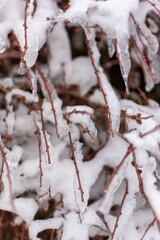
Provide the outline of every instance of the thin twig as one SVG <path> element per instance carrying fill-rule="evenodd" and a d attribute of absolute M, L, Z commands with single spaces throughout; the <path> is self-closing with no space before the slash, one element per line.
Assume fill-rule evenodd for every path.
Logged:
<path fill-rule="evenodd" d="M 91 116 L 89 117 L 94 117 L 94 115 L 93 114 L 86 111 L 83 111 L 74 109 L 73 111 L 69 112 L 67 112 L 67 115 L 77 114 L 81 114 L 84 115 L 85 114 Z"/>
<path fill-rule="evenodd" d="M 24 55 L 25 55 L 28 48 L 27 45 L 27 27 L 28 29 L 27 24 L 27 14 L 28 4 L 28 0 L 26 0 L 25 11 L 24 23 L 23 27 L 24 25 L 25 39 L 24 53 Z"/>
<path fill-rule="evenodd" d="M 12 31 L 12 33 L 11 31 L 12 35 L 16 41 L 19 49 L 21 58 L 20 62 L 23 62 L 26 69 L 26 70 L 30 84 L 31 88 L 31 90 L 33 90 L 32 77 L 30 73 L 29 69 L 25 60 L 24 59 L 24 53 L 22 49 L 18 39 L 15 33 Z"/>
<path fill-rule="evenodd" d="M 110 234 L 110 231 L 103 228 L 97 225 L 94 225 L 94 226 L 107 233 Z"/>
<path fill-rule="evenodd" d="M 140 132 L 139 136 L 142 138 L 160 129 L 160 125 L 157 125 L 156 127 L 152 129 L 147 132 L 142 134 Z"/>
<path fill-rule="evenodd" d="M 156 221 L 155 217 L 150 224 L 149 224 L 142 237 L 140 240 L 143 240 L 148 231 L 151 227 L 153 225 L 154 225 L 155 220 Z"/>
<path fill-rule="evenodd" d="M 40 131 L 36 123 L 36 121 L 34 121 L 37 129 L 38 138 L 38 142 L 39 156 L 39 161 L 40 175 L 40 189 L 42 186 L 42 179 L 43 173 L 42 168 L 42 164 L 41 149 L 41 136 Z"/>
<path fill-rule="evenodd" d="M 49 152 L 49 148 L 46 135 L 46 130 L 45 129 L 43 116 L 42 103 L 44 102 L 40 101 L 39 104 L 40 113 L 42 125 L 42 130 L 44 137 L 46 147 L 46 151 L 48 156 L 48 163 L 51 164 L 51 161 Z"/>
<path fill-rule="evenodd" d="M 111 176 L 108 182 L 104 188 L 104 189 L 102 193 L 105 194 L 107 191 L 111 183 L 116 175 L 119 171 L 123 164 L 125 160 L 130 154 L 133 150 L 133 146 L 130 144 L 127 150 L 127 151 L 124 156 L 120 163 L 115 167 L 114 171 Z"/>
<path fill-rule="evenodd" d="M 148 0 L 145 0 L 152 5 L 156 10 L 159 14 L 160 16 L 160 11 L 156 6 L 155 4 Z"/>
<path fill-rule="evenodd" d="M 84 134 L 87 133 L 93 141 L 97 144 L 98 144 L 98 140 L 90 133 L 89 129 L 84 127 L 82 124 L 78 123 L 76 124 L 82 129 Z"/>
<path fill-rule="evenodd" d="M 147 37 L 146 36 L 139 25 L 136 20 L 132 14 L 130 14 L 131 17 L 133 21 L 137 28 L 138 32 L 138 33 L 142 33 L 141 34 L 146 40 L 149 46 L 150 44 Z M 140 38 L 142 44 L 144 43 L 142 42 L 140 34 L 139 34 L 139 38 Z"/>
<path fill-rule="evenodd" d="M 32 18 L 33 17 L 36 11 L 37 7 L 37 0 L 34 0 L 34 6 L 32 14 Z"/>
<path fill-rule="evenodd" d="M 91 48 L 89 42 L 87 38 L 87 35 L 86 37 L 86 43 L 88 50 L 88 51 L 91 61 L 95 74 L 97 78 L 98 83 L 101 91 L 104 98 L 104 99 L 106 106 L 108 114 L 109 122 L 109 126 L 111 133 L 112 137 L 114 137 L 114 134 L 112 126 L 111 113 L 109 109 L 109 107 L 106 97 L 106 95 L 102 86 L 100 77 L 98 73 L 98 70 L 94 61 L 93 54 L 91 50 Z"/>
<path fill-rule="evenodd" d="M 152 206 L 152 205 L 149 200 L 144 190 L 143 185 L 143 181 L 141 175 L 140 175 L 142 171 L 140 170 L 136 161 L 136 158 L 134 150 L 133 152 L 133 159 L 132 164 L 135 168 L 137 175 L 137 176 L 139 183 L 139 188 L 141 193 L 144 197 L 147 203 L 151 210 L 156 222 L 157 222 L 157 225 L 160 232 L 160 221 L 155 211 Z"/>
<path fill-rule="evenodd" d="M 120 57 L 118 49 L 117 38 L 115 40 L 115 44 L 116 54 L 118 61 L 120 65 L 120 70 L 121 68 L 122 75 L 124 75 L 124 69 L 120 59 Z"/>
<path fill-rule="evenodd" d="M 114 239 L 115 233 L 118 226 L 119 219 L 122 213 L 122 208 L 125 200 L 128 193 L 128 181 L 126 184 L 126 190 L 123 198 L 120 206 L 118 215 L 116 221 L 113 232 L 111 239 L 112 240 Z"/>
<path fill-rule="evenodd" d="M 138 85 L 134 79 L 133 77 L 132 79 L 131 79 L 138 91 L 143 98 L 147 104 L 148 106 L 149 104 L 149 102 L 145 94 L 142 90 Z"/>
<path fill-rule="evenodd" d="M 82 187 L 82 186 L 81 182 L 78 168 L 75 156 L 73 144 L 71 135 L 70 131 L 68 132 L 70 144 L 73 158 L 75 168 L 77 177 L 78 178 L 79 188 L 81 195 L 81 201 L 84 202 L 84 195 L 83 197 L 84 193 Z"/>
<path fill-rule="evenodd" d="M 9 183 L 9 189 L 10 193 L 11 203 L 13 210 L 15 211 L 14 199 L 13 194 L 12 183 L 10 175 L 10 171 L 8 163 L 6 158 L 6 154 L 3 149 L 1 145 L 0 144 L 0 149 L 2 157 L 3 160 L 6 166 L 8 179 Z"/>
<path fill-rule="evenodd" d="M 58 130 L 56 113 L 53 102 L 50 90 L 47 83 L 47 79 L 45 77 L 38 64 L 36 62 L 35 65 L 34 65 L 40 76 L 43 82 L 48 93 L 48 97 L 49 97 L 53 113 L 55 122 L 56 132 L 58 138 L 60 138 L 60 136 Z"/>
<path fill-rule="evenodd" d="M 156 80 L 153 75 L 151 71 L 149 66 L 145 57 L 138 46 L 133 36 L 131 36 L 131 41 L 132 39 L 133 44 L 138 51 L 143 60 L 144 64 L 145 64 L 149 74 L 150 74 L 151 77 L 154 83 L 156 82 Z"/>

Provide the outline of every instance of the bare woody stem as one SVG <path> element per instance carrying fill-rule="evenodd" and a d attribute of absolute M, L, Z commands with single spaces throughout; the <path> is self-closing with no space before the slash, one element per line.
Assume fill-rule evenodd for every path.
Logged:
<path fill-rule="evenodd" d="M 147 70 L 151 77 L 154 83 L 156 82 L 156 80 L 153 75 L 151 71 L 149 66 L 145 57 L 139 48 L 133 36 L 131 36 L 131 39 L 133 43 L 134 48 L 135 47 L 142 58 L 144 63 L 146 66 Z"/>
<path fill-rule="evenodd" d="M 33 17 L 36 11 L 37 7 L 37 0 L 34 0 L 34 8 L 32 13 L 32 17 Z"/>
<path fill-rule="evenodd" d="M 133 159 L 132 164 L 135 168 L 137 176 L 139 183 L 139 188 L 141 193 L 144 197 L 144 198 L 146 201 L 151 210 L 156 222 L 157 222 L 157 225 L 160 232 L 160 221 L 153 207 L 152 206 L 152 205 L 149 200 L 148 197 L 145 192 L 143 186 L 143 181 L 141 175 L 140 176 L 141 170 L 139 170 L 138 165 L 136 161 L 136 157 L 134 151 L 133 152 Z"/>
<path fill-rule="evenodd" d="M 124 69 L 120 59 L 120 57 L 118 49 L 117 39 L 115 39 L 115 44 L 116 54 L 120 67 L 122 74 L 123 76 L 124 74 Z"/>
<path fill-rule="evenodd" d="M 31 90 L 33 90 L 32 78 L 30 73 L 29 70 L 29 69 L 25 60 L 24 59 L 24 53 L 21 47 L 18 39 L 15 33 L 12 31 L 12 33 L 11 31 L 12 35 L 16 41 L 20 52 L 21 57 L 21 61 L 23 62 L 26 69 L 26 70 L 28 77 L 28 78 L 30 82 Z"/>
<path fill-rule="evenodd" d="M 68 134 L 71 148 L 73 159 L 76 172 L 76 173 L 78 180 L 79 188 L 81 195 L 81 201 L 84 202 L 84 196 L 83 198 L 84 192 L 83 191 L 81 182 L 78 168 L 75 156 L 73 144 L 71 134 L 69 130 Z"/>
<path fill-rule="evenodd" d="M 36 131 L 38 135 L 38 142 L 39 156 L 39 161 L 40 175 L 40 189 L 42 186 L 42 178 L 43 174 L 42 169 L 42 164 L 41 149 L 41 136 L 40 131 L 36 123 L 36 121 L 34 121 L 36 126 L 37 131 Z"/>
<path fill-rule="evenodd" d="M 142 138 L 150 134 L 155 132 L 156 131 L 160 129 L 160 125 L 157 125 L 156 127 L 152 129 L 145 133 L 138 135 Z"/>
<path fill-rule="evenodd" d="M 0 149 L 2 157 L 3 160 L 6 166 L 7 171 L 7 175 L 9 183 L 9 189 L 10 193 L 11 203 L 13 210 L 15 211 L 14 199 L 13 194 L 12 183 L 10 175 L 10 171 L 8 163 L 6 158 L 6 154 L 3 149 L 1 145 L 0 144 Z"/>
<path fill-rule="evenodd" d="M 149 3 L 155 8 L 159 15 L 160 15 L 160 11 L 156 6 L 156 5 L 149 0 L 145 0 Z"/>
<path fill-rule="evenodd" d="M 103 96 L 105 102 L 108 115 L 109 121 L 109 126 L 111 133 L 112 137 L 114 137 L 114 133 L 112 127 L 111 113 L 109 109 L 108 103 L 106 97 L 106 95 L 102 86 L 100 77 L 98 73 L 98 70 L 94 61 L 93 54 L 91 50 L 91 48 L 89 42 L 87 38 L 87 35 L 86 37 L 86 43 L 88 50 L 89 56 L 91 60 L 91 63 L 93 67 L 98 83 Z"/>
<path fill-rule="evenodd" d="M 105 194 L 113 180 L 116 175 L 119 171 L 123 164 L 125 160 L 130 154 L 133 150 L 133 146 L 131 145 L 129 145 L 129 146 L 126 153 L 123 158 L 121 162 L 115 167 L 114 171 L 111 176 L 108 182 L 104 188 L 103 193 L 104 194 Z"/>
<path fill-rule="evenodd" d="M 125 200 L 128 193 L 128 182 L 126 182 L 127 186 L 126 184 L 126 190 L 123 198 L 121 203 L 118 215 L 116 221 L 113 232 L 111 239 L 112 240 L 114 239 L 115 233 L 118 226 L 118 222 L 120 217 L 122 213 L 122 208 Z"/>
<path fill-rule="evenodd" d="M 141 239 L 139 240 L 143 240 L 145 236 L 154 223 L 156 219 L 154 218 L 150 224 L 149 224 L 144 233 Z"/>
<path fill-rule="evenodd" d="M 27 45 L 27 27 L 28 29 L 27 24 L 27 14 L 28 4 L 28 0 L 26 0 L 25 11 L 24 23 L 23 27 L 24 26 L 25 40 L 24 52 L 24 56 L 25 55 L 28 48 Z"/>
<path fill-rule="evenodd" d="M 50 90 L 47 83 L 47 80 L 40 68 L 38 64 L 36 62 L 35 65 L 34 65 L 43 82 L 48 94 L 48 96 L 50 100 L 51 105 L 54 117 L 56 130 L 57 137 L 60 138 L 60 136 L 58 130 L 56 113 L 53 102 Z"/>
<path fill-rule="evenodd" d="M 148 105 L 149 105 L 149 102 L 146 96 L 146 95 L 138 85 L 134 79 L 135 78 L 131 78 L 131 80 L 137 89 L 140 94 Z"/>
<path fill-rule="evenodd" d="M 4 159 L 2 159 L 2 162 L 0 176 L 0 191 L 1 193 L 2 181 L 2 177 L 4 169 Z"/>
<path fill-rule="evenodd" d="M 47 140 L 46 133 L 44 125 L 43 113 L 42 108 L 42 103 L 44 102 L 40 101 L 39 106 L 41 119 L 42 125 L 42 130 L 44 137 L 46 148 L 46 150 L 48 158 L 48 163 L 51 164 L 51 161 L 49 152 L 49 148 Z"/>

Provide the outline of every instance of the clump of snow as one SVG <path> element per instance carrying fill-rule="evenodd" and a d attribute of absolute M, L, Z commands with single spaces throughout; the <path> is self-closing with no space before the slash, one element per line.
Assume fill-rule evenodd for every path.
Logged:
<path fill-rule="evenodd" d="M 81 95 L 85 95 L 90 89 L 93 86 L 97 84 L 96 76 L 95 75 L 89 57 L 78 57 L 73 60 L 74 61 L 69 61 L 65 64 L 64 68 L 65 74 L 65 80 L 66 84 L 71 85 L 75 85 L 79 86 L 80 93 Z"/>
<path fill-rule="evenodd" d="M 160 108 L 158 103 L 152 99 L 145 98 L 147 105 L 143 105 L 140 94 L 127 83 L 131 69 L 142 67 L 144 75 L 146 92 L 152 90 L 159 81 L 159 23 L 156 16 L 160 10 L 160 4 L 158 0 L 139 1 L 135 0 L 109 0 L 105 1 L 87 0 L 70 0 L 64 10 L 59 8 L 61 1 L 52 0 L 40 1 L 29 0 L 26 7 L 26 1 L 14 0 L 0 0 L 0 59 L 8 71 L 6 76 L 5 67 L 2 71 L 0 79 L 0 172 L 1 191 L 0 196 L 0 210 L 15 212 L 14 226 L 25 223 L 30 239 L 34 240 L 38 239 L 38 233 L 48 229 L 54 230 L 58 239 L 67 240 L 86 240 L 93 238 L 97 239 L 103 236 L 116 240 L 141 239 L 147 228 L 150 227 L 144 239 L 159 239 L 160 217 L 159 168 L 160 158 L 159 154 L 160 136 Z M 130 89 L 132 93 L 129 98 L 133 100 L 122 99 L 124 93 L 117 95 L 108 76 L 108 67 L 101 66 L 101 62 L 105 61 L 105 51 L 107 45 L 109 57 L 116 55 L 128 93 Z M 82 36 L 77 45 L 80 51 L 84 47 L 81 41 L 85 37 L 88 56 L 73 52 L 76 48 L 72 41 L 71 31 L 80 26 L 81 34 L 77 36 Z M 47 214 L 47 219 L 35 219 L 35 215 L 39 216 L 42 209 Z M 141 78 L 135 74 L 131 74 L 130 84 L 133 76 L 137 84 L 141 84 Z M 23 75 L 29 75 L 31 84 L 33 88 L 31 94 L 27 78 Z M 17 57 L 20 61 L 18 71 L 15 62 Z M 39 52 L 43 46 L 42 57 L 38 58 Z M 101 32 L 100 44 L 97 42 Z M 155 224 L 150 225 L 155 217 Z M 114 137 L 110 138 L 109 130 Z M 50 211 L 50 203 L 54 207 Z M 23 25 L 26 16 L 26 26 Z M 77 86 L 72 92 L 72 86 Z M 114 64 L 111 59 L 110 66 Z M 134 102 L 133 97 L 138 103 Z"/>

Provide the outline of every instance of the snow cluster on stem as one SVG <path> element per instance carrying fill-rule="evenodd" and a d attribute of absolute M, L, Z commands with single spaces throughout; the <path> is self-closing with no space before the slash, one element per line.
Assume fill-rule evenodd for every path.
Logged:
<path fill-rule="evenodd" d="M 160 2 L 156 0 L 106 0 L 69 0 L 66 6 L 64 0 L 1 0 L 0 5 L 0 228 L 4 225 L 5 217 L 9 218 L 9 224 L 14 230 L 16 236 L 27 237 L 32 240 L 48 239 L 48 231 L 51 239 L 73 240 L 106 239 L 117 240 L 160 239 L 160 171 L 160 106 L 155 95 L 155 100 L 147 98 L 148 92 L 159 87 L 160 65 L 159 44 L 160 14 Z M 111 68 L 119 65 L 120 72 L 113 80 L 111 77 Z M 118 82 L 119 77 L 123 79 L 125 90 L 121 89 L 122 83 Z"/>

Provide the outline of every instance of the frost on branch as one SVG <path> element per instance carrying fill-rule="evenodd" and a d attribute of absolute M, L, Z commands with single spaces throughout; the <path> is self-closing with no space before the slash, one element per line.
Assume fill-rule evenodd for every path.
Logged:
<path fill-rule="evenodd" d="M 159 71 L 160 57 L 159 53 L 160 5 L 159 0 L 103 0 L 99 1 L 93 0 L 25 0 L 1 0 L 0 5 L 0 232 L 3 239 L 13 239 L 97 240 L 101 239 L 120 240 L 143 240 L 160 239 L 160 171 L 160 142 Z"/>

